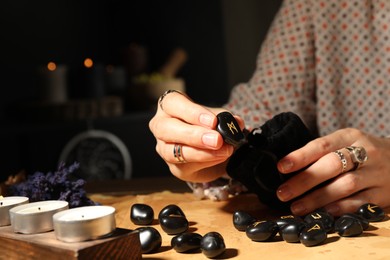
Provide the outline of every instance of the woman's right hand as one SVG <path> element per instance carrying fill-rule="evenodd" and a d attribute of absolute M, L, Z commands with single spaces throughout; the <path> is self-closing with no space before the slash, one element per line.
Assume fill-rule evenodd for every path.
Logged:
<path fill-rule="evenodd" d="M 171 92 L 161 97 L 158 104 L 156 113 L 149 123 L 149 128 L 157 140 L 156 149 L 157 153 L 164 159 L 173 175 L 185 181 L 196 182 L 208 182 L 217 179 L 226 173 L 225 169 L 227 160 L 232 154 L 234 149 L 231 145 L 224 143 L 222 136 L 215 130 L 217 122 L 216 114 L 225 110 L 221 108 L 208 108 L 195 103 L 186 96 L 177 92 Z M 174 155 L 175 144 L 181 145 L 180 153 L 185 161 L 180 163 Z M 243 120 L 236 118 L 243 129 Z"/>

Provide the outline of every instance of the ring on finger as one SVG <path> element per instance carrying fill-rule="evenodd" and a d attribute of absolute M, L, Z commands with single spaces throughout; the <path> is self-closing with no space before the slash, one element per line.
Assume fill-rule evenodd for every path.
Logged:
<path fill-rule="evenodd" d="M 182 145 L 178 144 L 175 144 L 173 150 L 173 154 L 175 158 L 177 161 L 177 162 L 181 163 L 185 163 L 187 161 L 184 158 L 183 153 L 183 149 Z"/>
<path fill-rule="evenodd" d="M 348 151 L 351 158 L 352 163 L 353 161 L 354 167 L 352 168 L 352 172 L 353 171 L 359 168 L 363 163 L 367 161 L 368 157 L 366 151 L 363 147 L 349 146 L 350 147 L 346 147 L 346 148 Z"/>
<path fill-rule="evenodd" d="M 160 97 L 159 96 L 158 103 L 162 111 L 163 110 L 164 112 L 163 105 L 163 100 L 165 97 L 166 96 L 171 93 L 175 92 L 181 94 L 183 94 L 180 91 L 172 89 L 165 91 Z"/>
<path fill-rule="evenodd" d="M 342 166 L 341 174 L 342 173 L 343 173 L 347 171 L 348 163 L 347 165 L 347 160 L 344 155 L 340 150 L 337 150 L 333 152 L 339 157 L 339 158 L 341 162 Z"/>

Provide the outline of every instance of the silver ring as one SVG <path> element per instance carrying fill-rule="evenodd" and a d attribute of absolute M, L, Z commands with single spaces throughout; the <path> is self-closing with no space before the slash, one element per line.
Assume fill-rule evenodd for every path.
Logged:
<path fill-rule="evenodd" d="M 183 94 L 180 91 L 172 89 L 166 91 L 159 97 L 158 102 L 159 105 L 162 111 L 163 109 L 164 111 L 163 107 L 162 102 L 166 95 L 168 95 L 170 93 L 175 92 L 181 94 Z"/>
<path fill-rule="evenodd" d="M 183 153 L 183 149 L 182 145 L 178 144 L 175 144 L 173 149 L 173 153 L 176 160 L 180 163 L 184 163 L 187 161 L 184 158 Z"/>
<path fill-rule="evenodd" d="M 347 168 L 347 161 L 344 155 L 340 150 L 337 150 L 333 152 L 339 157 L 339 158 L 342 164 L 342 169 L 341 173 L 342 173 L 346 172 Z"/>
<path fill-rule="evenodd" d="M 363 163 L 367 161 L 368 157 L 365 149 L 362 147 L 348 146 L 350 147 L 346 147 L 346 148 L 348 151 L 351 158 L 352 163 L 353 161 L 354 166 L 352 170 L 352 171 L 355 170 L 360 167 Z"/>

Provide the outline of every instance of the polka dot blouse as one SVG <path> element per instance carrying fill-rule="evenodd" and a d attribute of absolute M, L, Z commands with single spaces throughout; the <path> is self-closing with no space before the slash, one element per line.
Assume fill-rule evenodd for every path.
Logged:
<path fill-rule="evenodd" d="M 244 118 L 248 128 L 258 127 L 266 120 L 279 113 L 289 111 L 297 113 L 312 131 L 321 135 L 328 134 L 340 128 L 353 127 L 378 136 L 390 136 L 390 0 L 285 0 L 278 12 L 258 55 L 256 70 L 248 83 L 236 85 L 226 107 Z"/>

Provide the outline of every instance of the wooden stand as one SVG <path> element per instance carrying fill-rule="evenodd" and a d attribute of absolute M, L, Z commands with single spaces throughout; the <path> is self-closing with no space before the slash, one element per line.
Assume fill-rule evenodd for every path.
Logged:
<path fill-rule="evenodd" d="M 66 243 L 56 239 L 54 232 L 49 232 L 37 234 L 19 234 L 14 232 L 10 225 L 5 227 L 0 227 L 0 240 L 2 259 L 62 259 L 66 260 L 71 259 L 141 259 L 142 255 L 138 232 L 126 229 L 117 228 L 111 235 L 101 239 L 74 243 Z"/>

